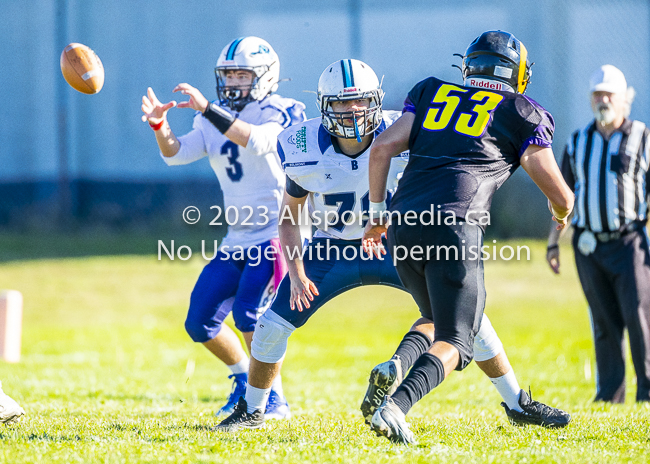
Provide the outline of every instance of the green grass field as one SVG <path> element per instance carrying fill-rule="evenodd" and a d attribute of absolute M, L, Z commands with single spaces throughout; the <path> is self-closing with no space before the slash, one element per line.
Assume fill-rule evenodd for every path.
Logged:
<path fill-rule="evenodd" d="M 533 250 L 531 262 L 487 262 L 486 269 L 488 300 L 486 311 L 503 341 L 522 388 L 530 385 L 535 398 L 570 411 L 574 421 L 562 431 L 509 425 L 495 390 L 475 365 L 453 375 L 411 410 L 409 417 L 420 444 L 410 447 L 393 445 L 369 432 L 358 409 L 371 367 L 390 356 L 418 313 L 409 296 L 391 288 L 371 287 L 352 291 L 327 304 L 306 326 L 291 337 L 283 374 L 285 389 L 295 417 L 289 421 L 268 423 L 266 430 L 225 435 L 210 431 L 217 422 L 213 414 L 222 404 L 230 389 L 226 368 L 185 334 L 183 326 L 189 294 L 204 262 L 197 258 L 187 262 L 158 261 L 154 254 L 21 260 L 18 253 L 7 252 L 0 266 L 0 288 L 20 290 L 24 296 L 23 360 L 18 364 L 0 363 L 0 379 L 6 392 L 19 401 L 29 414 L 19 425 L 0 429 L 0 462 L 108 462 L 228 462 L 255 463 L 278 462 L 428 462 L 648 462 L 650 458 L 650 407 L 634 404 L 634 378 L 631 364 L 628 373 L 628 403 L 624 406 L 594 404 L 594 356 L 586 304 L 576 278 L 571 249 L 563 247 L 563 276 L 554 276 L 545 264 L 543 243 L 529 242 Z"/>

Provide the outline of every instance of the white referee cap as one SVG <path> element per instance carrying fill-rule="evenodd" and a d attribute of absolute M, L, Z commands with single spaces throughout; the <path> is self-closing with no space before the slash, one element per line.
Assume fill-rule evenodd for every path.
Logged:
<path fill-rule="evenodd" d="M 625 77 L 622 71 L 612 65 L 603 65 L 593 74 L 590 80 L 590 91 L 592 92 L 601 91 L 613 93 L 626 93 L 627 89 L 627 85 Z"/>

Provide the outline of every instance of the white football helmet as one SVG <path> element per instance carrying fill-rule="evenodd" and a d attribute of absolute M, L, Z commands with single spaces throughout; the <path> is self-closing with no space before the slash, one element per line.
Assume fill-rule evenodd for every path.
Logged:
<path fill-rule="evenodd" d="M 382 104 L 384 93 L 375 72 L 364 62 L 352 59 L 346 59 L 334 62 L 325 69 L 319 78 L 318 87 L 318 104 L 322 117 L 322 126 L 333 136 L 343 138 L 356 138 L 359 142 L 363 136 L 371 134 L 378 128 L 382 120 Z M 334 112 L 330 104 L 334 101 L 342 101 L 362 99 L 367 99 L 371 101 L 368 109 L 364 111 L 363 117 L 356 112 Z M 363 124 L 356 123 L 351 126 L 344 126 L 344 119 L 351 119 L 355 120 L 363 118 Z"/>
<path fill-rule="evenodd" d="M 268 42 L 257 37 L 250 36 L 237 39 L 228 44 L 222 51 L 216 64 L 215 70 L 217 95 L 221 105 L 240 111 L 249 101 L 261 100 L 277 89 L 279 79 L 280 65 L 278 56 Z M 242 91 L 247 89 L 236 86 L 226 86 L 226 72 L 232 70 L 245 70 L 253 72 L 254 77 L 247 96 L 242 98 Z"/>

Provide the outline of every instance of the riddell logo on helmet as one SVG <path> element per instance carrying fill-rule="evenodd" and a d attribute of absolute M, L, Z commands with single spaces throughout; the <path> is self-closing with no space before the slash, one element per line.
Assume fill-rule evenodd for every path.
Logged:
<path fill-rule="evenodd" d="M 357 88 L 355 87 L 350 87 L 348 88 L 344 88 L 343 91 L 344 93 L 357 92 Z"/>
<path fill-rule="evenodd" d="M 470 78 L 467 84 L 468 86 L 482 88 L 494 90 L 507 90 L 507 88 L 504 84 L 486 79 Z"/>

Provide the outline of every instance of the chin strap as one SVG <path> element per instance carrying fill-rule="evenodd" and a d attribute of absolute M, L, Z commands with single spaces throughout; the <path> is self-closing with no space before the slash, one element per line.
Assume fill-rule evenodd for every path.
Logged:
<path fill-rule="evenodd" d="M 356 116 L 353 112 L 353 122 L 356 139 L 358 143 L 361 143 L 362 141 L 358 128 Z"/>

